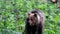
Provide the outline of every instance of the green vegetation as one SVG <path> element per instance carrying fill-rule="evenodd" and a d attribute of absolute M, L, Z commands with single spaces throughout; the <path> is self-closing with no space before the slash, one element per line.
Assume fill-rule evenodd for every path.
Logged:
<path fill-rule="evenodd" d="M 54 4 L 48 1 L 48 2 L 44 0 L 39 1 L 41 0 L 0 0 L 0 34 L 22 34 L 24 31 L 25 27 L 25 23 L 26 15 L 27 11 L 34 9 L 38 9 L 42 10 L 45 14 L 46 18 L 44 30 L 44 34 L 60 34 L 60 10 L 58 8 L 57 10 L 56 4 Z"/>

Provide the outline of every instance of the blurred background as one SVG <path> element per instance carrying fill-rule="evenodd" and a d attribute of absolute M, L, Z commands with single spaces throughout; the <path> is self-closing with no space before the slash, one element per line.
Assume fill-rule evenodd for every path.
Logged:
<path fill-rule="evenodd" d="M 45 14 L 46 18 L 44 29 L 43 32 L 44 30 L 44 34 L 60 34 L 60 0 L 58 0 L 58 2 L 57 3 L 53 2 L 50 0 L 0 0 L 0 34 L 23 34 L 23 33 L 25 29 L 25 24 L 26 14 L 29 10 L 36 9 L 42 10 Z"/>

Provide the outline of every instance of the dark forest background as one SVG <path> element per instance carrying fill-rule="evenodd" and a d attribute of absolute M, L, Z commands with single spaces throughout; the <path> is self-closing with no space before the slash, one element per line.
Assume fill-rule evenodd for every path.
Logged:
<path fill-rule="evenodd" d="M 46 18 L 44 29 L 44 34 L 60 34 L 60 3 L 59 5 L 60 1 L 60 0 L 58 0 L 58 3 L 52 3 L 51 0 L 0 0 L 0 34 L 22 34 L 24 32 L 25 28 L 25 24 L 26 14 L 29 10 L 36 9 L 42 10 L 45 14 Z"/>

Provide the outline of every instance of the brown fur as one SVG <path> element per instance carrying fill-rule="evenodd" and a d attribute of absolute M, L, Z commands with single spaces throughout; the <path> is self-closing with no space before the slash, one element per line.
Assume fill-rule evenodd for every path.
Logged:
<path fill-rule="evenodd" d="M 25 34 L 42 34 L 42 32 L 45 20 L 45 17 L 43 12 L 39 10 L 32 10 L 32 11 L 28 13 L 28 16 L 26 22 L 26 29 L 25 27 L 26 31 L 25 29 Z"/>

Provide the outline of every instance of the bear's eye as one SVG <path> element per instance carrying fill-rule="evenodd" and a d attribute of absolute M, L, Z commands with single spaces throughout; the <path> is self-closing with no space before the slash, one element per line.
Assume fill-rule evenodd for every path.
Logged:
<path fill-rule="evenodd" d="M 32 18 L 31 20 L 33 20 Z"/>

